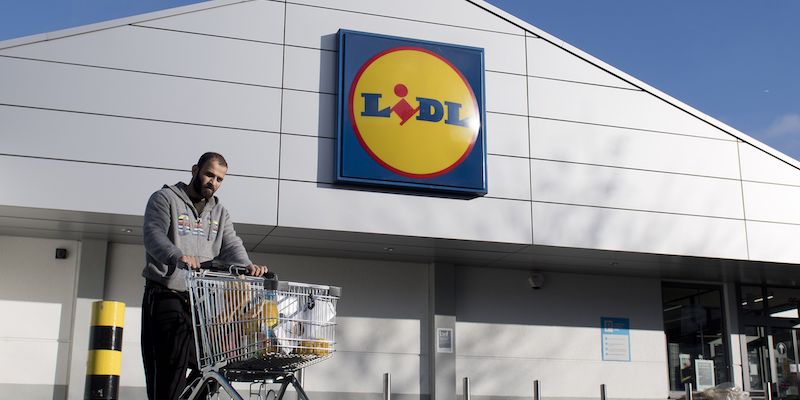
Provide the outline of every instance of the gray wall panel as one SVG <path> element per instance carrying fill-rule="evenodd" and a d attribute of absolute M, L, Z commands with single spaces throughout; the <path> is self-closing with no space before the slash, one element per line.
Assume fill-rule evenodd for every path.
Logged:
<path fill-rule="evenodd" d="M 212 150 L 222 153 L 229 161 L 229 173 L 259 177 L 277 178 L 278 172 L 279 134 L 162 122 L 19 107 L 0 106 L 0 118 L 3 122 L 3 153 L 26 156 L 180 170 L 188 171 L 202 153 Z"/>
<path fill-rule="evenodd" d="M 190 173 L 154 169 L 92 164 L 85 163 L 0 156 L 0 169 L 26 171 L 26 174 L 17 174 L 7 184 L 17 190 L 0 192 L 0 204 L 12 206 L 70 210 L 129 215 L 142 215 L 149 196 L 164 184 L 173 184 L 179 181 L 189 182 Z M 252 178 L 228 175 L 218 194 L 230 212 L 234 222 L 264 225 L 275 225 L 277 213 L 277 181 L 273 179 Z M 53 193 L 68 193 L 72 195 L 54 197 Z M 125 179 L 113 180 L 115 176 Z M 29 183 L 37 182 L 36 186 Z"/>
<path fill-rule="evenodd" d="M 543 39 L 526 37 L 528 66 L 527 75 L 537 77 L 557 79 L 632 89 L 639 89 L 614 75 Z"/>
<path fill-rule="evenodd" d="M 525 201 L 482 198 L 467 200 L 415 196 L 354 190 L 345 190 L 311 183 L 282 181 L 280 191 L 280 208 L 279 225 L 290 227 L 322 229 L 470 240 L 531 244 L 530 205 Z"/>
<path fill-rule="evenodd" d="M 115 28 L 12 48 L 0 51 L 0 55 L 5 55 L 96 66 L 226 81 L 281 87 L 281 60 L 283 48 L 279 45 L 162 30 L 127 25 Z"/>
<path fill-rule="evenodd" d="M 542 119 L 530 118 L 531 137 L 530 150 L 531 157 L 550 160 L 613 166 L 656 171 L 674 172 L 684 174 L 739 179 L 740 175 L 736 142 L 662 133 Z"/>
<path fill-rule="evenodd" d="M 533 202 L 535 244 L 570 247 L 666 254 L 685 255 L 734 259 L 747 259 L 747 244 L 743 220 L 701 217 L 637 211 L 541 203 Z"/>
<path fill-rule="evenodd" d="M 449 26 L 417 22 L 413 20 L 406 20 L 292 4 L 287 4 L 286 35 L 286 44 L 331 50 L 337 50 L 336 35 L 339 29 L 346 29 L 427 40 L 485 48 L 486 69 L 490 70 L 525 74 L 525 38 L 520 36 Z M 463 7 L 474 7 L 464 1 Z"/>
<path fill-rule="evenodd" d="M 792 165 L 781 160 L 753 146 L 746 143 L 740 143 L 739 146 L 742 180 L 800 186 L 800 170 Z"/>
<path fill-rule="evenodd" d="M 283 43 L 284 2 L 278 1 L 260 0 L 256 1 L 246 1 L 215 8 L 165 17 L 137 23 L 137 25 L 173 30 L 192 32 L 209 35 L 213 35 L 274 43 Z"/>
<path fill-rule="evenodd" d="M 0 86 L 7 89 L 0 92 L 0 103 L 123 116 L 277 132 L 279 127 L 280 89 L 242 85 L 156 75 L 15 59 L 0 57 Z"/>
<path fill-rule="evenodd" d="M 666 173 L 537 160 L 531 160 L 532 192 L 535 201 L 651 211 L 706 216 L 744 219 L 744 210 L 741 195 L 741 183 L 737 180 L 712 178 Z"/>
<path fill-rule="evenodd" d="M 359 0 L 340 0 L 335 3 L 325 0 L 301 0 L 293 2 L 326 8 L 333 6 L 338 9 L 416 21 L 433 23 L 509 33 L 523 36 L 524 31 L 520 28 L 499 17 L 487 13 L 477 6 L 461 0 L 439 0 L 432 2 L 421 0 L 412 0 L 404 2 L 366 2 Z M 419 11 L 424 9 L 424 13 Z"/>
<path fill-rule="evenodd" d="M 800 263 L 800 246 L 797 246 L 797 238 L 800 237 L 800 225 L 792 224 L 774 223 L 750 221 L 746 221 L 750 259 L 753 260 L 796 264 Z"/>
<path fill-rule="evenodd" d="M 735 141 L 734 137 L 646 92 L 536 78 L 529 78 L 529 116 L 621 127 L 675 133 Z"/>

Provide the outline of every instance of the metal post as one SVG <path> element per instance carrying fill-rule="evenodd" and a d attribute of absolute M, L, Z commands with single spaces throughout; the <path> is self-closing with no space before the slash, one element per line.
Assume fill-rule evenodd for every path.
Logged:
<path fill-rule="evenodd" d="M 772 400 L 772 387 L 771 382 L 765 382 L 764 384 L 765 400 Z"/>
<path fill-rule="evenodd" d="M 538 380 L 534 380 L 533 388 L 534 394 L 534 400 L 541 400 L 540 385 Z"/>
<path fill-rule="evenodd" d="M 601 384 L 600 387 L 600 399 L 602 400 L 606 400 L 606 386 L 605 384 Z"/>
<path fill-rule="evenodd" d="M 391 377 L 390 373 L 384 373 L 383 390 L 383 399 L 386 400 L 391 400 Z"/>
<path fill-rule="evenodd" d="M 463 380 L 463 399 L 465 400 L 469 400 L 471 399 L 470 390 L 470 382 L 468 377 L 464 377 Z"/>
<path fill-rule="evenodd" d="M 685 398 L 685 400 L 693 400 L 693 396 L 692 383 L 687 383 L 685 386 L 686 393 Z"/>
<path fill-rule="evenodd" d="M 301 368 L 295 372 L 295 376 L 296 380 L 301 388 L 304 382 L 304 369 Z M 297 390 L 297 400 L 304 400 L 299 390 Z"/>

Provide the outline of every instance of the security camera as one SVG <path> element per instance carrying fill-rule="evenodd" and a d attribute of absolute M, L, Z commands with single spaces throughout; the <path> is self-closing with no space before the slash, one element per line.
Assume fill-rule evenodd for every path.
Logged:
<path fill-rule="evenodd" d="M 532 289 L 536 290 L 541 289 L 544 283 L 545 279 L 544 275 L 540 272 L 531 272 L 529 275 L 528 281 Z"/>

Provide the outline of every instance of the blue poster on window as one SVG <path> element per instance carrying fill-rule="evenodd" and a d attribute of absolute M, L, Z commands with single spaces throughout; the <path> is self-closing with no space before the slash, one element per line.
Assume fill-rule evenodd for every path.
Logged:
<path fill-rule="evenodd" d="M 630 323 L 628 318 L 601 317 L 601 327 L 602 357 L 603 361 L 631 361 L 630 348 Z"/>

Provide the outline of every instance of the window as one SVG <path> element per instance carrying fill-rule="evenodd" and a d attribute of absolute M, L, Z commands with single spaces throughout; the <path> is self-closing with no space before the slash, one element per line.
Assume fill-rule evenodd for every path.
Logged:
<path fill-rule="evenodd" d="M 729 362 L 727 336 L 724 327 L 724 318 L 722 310 L 722 293 L 720 287 L 683 284 L 663 283 L 662 288 L 664 327 L 667 343 L 670 391 L 684 391 L 686 383 L 692 383 L 694 388 L 702 390 L 709 382 L 708 376 L 700 381 L 700 388 L 696 379 L 699 366 L 705 372 L 710 366 L 713 370 L 714 385 L 730 381 Z"/>

